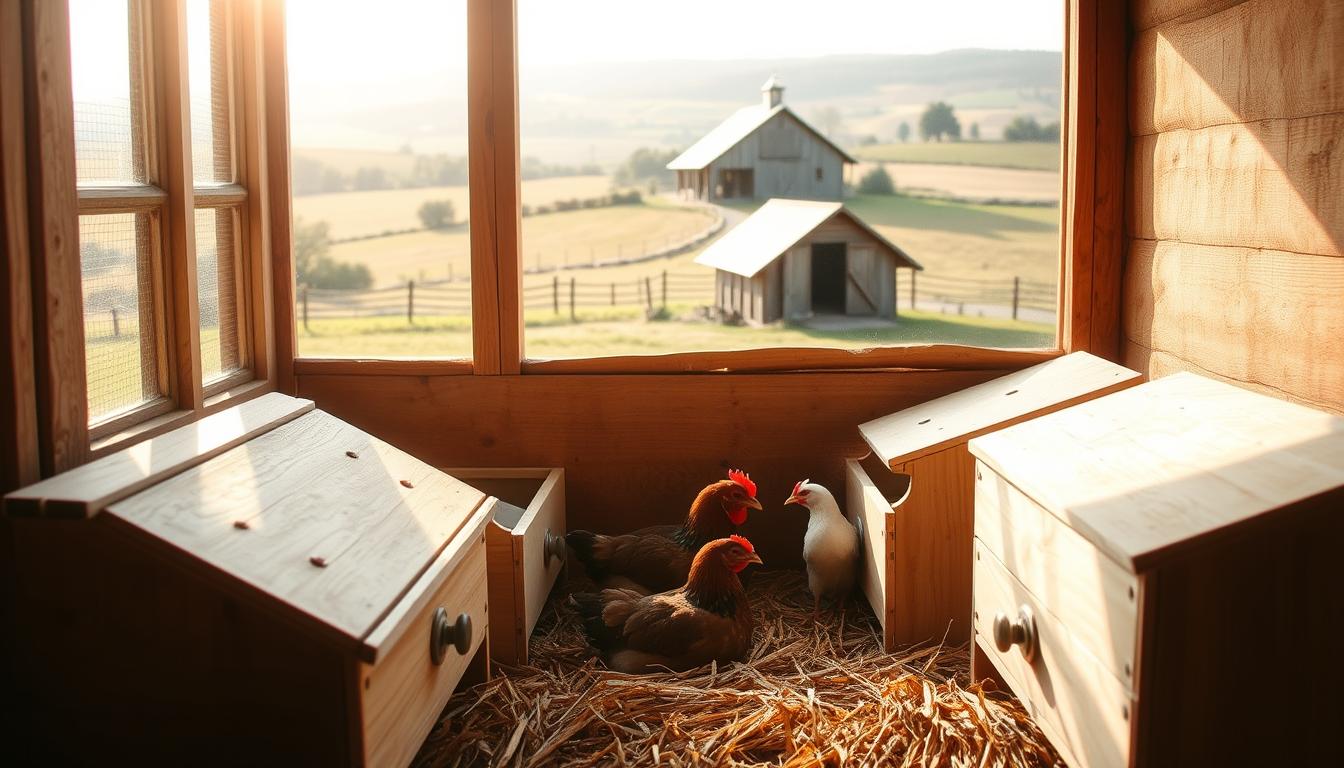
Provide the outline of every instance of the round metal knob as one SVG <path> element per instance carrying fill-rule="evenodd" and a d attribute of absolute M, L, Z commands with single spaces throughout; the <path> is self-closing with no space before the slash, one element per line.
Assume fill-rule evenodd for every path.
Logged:
<path fill-rule="evenodd" d="M 553 559 L 564 562 L 566 558 L 567 549 L 564 537 L 553 534 L 549 529 L 546 530 L 544 542 L 544 567 L 549 568 Z"/>
<path fill-rule="evenodd" d="M 431 628 L 431 658 L 434 664 L 441 664 L 445 657 L 447 648 L 451 646 L 461 655 L 465 655 L 470 648 L 473 631 L 471 617 L 466 613 L 458 614 L 456 621 L 450 621 L 447 610 L 439 606 L 434 613 Z"/>
<path fill-rule="evenodd" d="M 1037 643 L 1037 632 L 1033 614 L 1028 606 L 1024 605 L 1019 608 L 1019 615 L 1014 619 L 1003 613 L 996 613 L 992 626 L 995 644 L 1000 652 L 1008 652 L 1014 645 L 1018 645 L 1023 656 L 1029 663 L 1035 659 Z"/>

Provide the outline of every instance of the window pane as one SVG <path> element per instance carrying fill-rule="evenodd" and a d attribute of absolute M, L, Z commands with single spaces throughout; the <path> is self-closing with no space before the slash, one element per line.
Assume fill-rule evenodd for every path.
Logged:
<path fill-rule="evenodd" d="M 139 147 L 141 126 L 139 86 L 133 87 L 133 56 L 139 57 L 139 36 L 131 34 L 129 3 L 112 0 L 69 0 L 77 180 L 79 185 L 131 184 L 146 181 L 143 157 Z"/>
<path fill-rule="evenodd" d="M 187 0 L 189 84 L 194 184 L 199 185 L 232 183 L 234 177 L 231 156 L 231 127 L 229 109 L 228 30 L 228 13 L 231 3 L 227 0 Z"/>
<path fill-rule="evenodd" d="M 157 397 L 160 392 L 156 372 L 157 342 L 152 301 L 150 222 L 145 214 L 81 215 L 80 220 L 81 271 L 88 384 L 88 404 L 91 423 L 101 421 Z"/>
<path fill-rule="evenodd" d="M 197 261 L 197 283 L 203 382 L 210 383 L 236 370 L 242 366 L 239 322 L 236 235 L 236 212 L 231 209 L 197 209 L 195 216 L 195 234 Z"/>
<path fill-rule="evenodd" d="M 566 3 L 519 0 L 520 115 L 525 207 L 522 226 L 527 357 L 544 358 L 799 346 L 862 348 L 907 343 L 950 342 L 1000 347 L 1053 346 L 1059 251 L 1059 173 L 1063 15 L 1059 2 L 922 4 L 837 0 L 820 13 L 815 2 L 730 3 L 688 0 L 660 18 L 652 35 L 644 4 L 585 0 Z"/>
<path fill-rule="evenodd" d="M 324 0 L 289 0 L 287 20 L 295 259 L 298 284 L 298 352 L 304 356 L 471 357 L 471 328 L 466 136 L 466 0 L 398 0 L 366 5 L 329 3 Z"/>

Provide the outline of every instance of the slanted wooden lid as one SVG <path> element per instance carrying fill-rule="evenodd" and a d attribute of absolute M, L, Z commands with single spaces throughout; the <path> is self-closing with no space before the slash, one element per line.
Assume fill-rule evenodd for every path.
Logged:
<path fill-rule="evenodd" d="M 377 658 L 379 647 L 395 641 L 400 633 L 374 630 L 431 570 L 452 567 L 451 549 L 465 548 L 468 522 L 483 528 L 485 521 L 478 512 L 488 496 L 323 411 L 314 411 L 108 507 L 101 517 L 126 525 L 134 533 L 162 543 L 189 568 L 198 569 L 264 606 L 284 612 L 372 662 Z"/>
<path fill-rule="evenodd" d="M 1267 513 L 1330 492 L 1337 504 L 1344 504 L 1344 419 L 1188 373 L 1180 373 L 971 440 L 970 450 L 986 464 L 1125 567 L 1140 573 L 1218 534 L 1227 533 Z"/>
<path fill-rule="evenodd" d="M 1087 353 L 1076 352 L 898 412 L 860 425 L 860 433 L 876 454 L 893 470 L 904 463 L 1023 419 L 1133 385 L 1142 380 L 1141 374 Z"/>

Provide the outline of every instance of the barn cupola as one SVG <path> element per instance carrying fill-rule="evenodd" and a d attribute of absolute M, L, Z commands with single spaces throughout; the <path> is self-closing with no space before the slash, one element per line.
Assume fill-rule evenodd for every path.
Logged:
<path fill-rule="evenodd" d="M 782 82 L 773 74 L 761 87 L 763 102 L 767 108 L 773 108 L 782 104 L 782 95 L 784 88 Z"/>

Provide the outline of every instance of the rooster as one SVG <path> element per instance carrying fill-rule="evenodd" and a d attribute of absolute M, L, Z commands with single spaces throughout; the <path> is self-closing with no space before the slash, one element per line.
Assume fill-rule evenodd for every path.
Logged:
<path fill-rule="evenodd" d="M 855 583 L 859 559 L 859 539 L 857 530 L 841 512 L 833 494 L 823 486 L 804 480 L 797 483 L 785 504 L 798 504 L 808 509 L 810 516 L 804 539 L 803 552 L 810 590 L 814 598 L 813 621 L 817 621 L 821 600 L 826 599 L 842 607 Z"/>
<path fill-rule="evenodd" d="M 730 470 L 727 480 L 718 481 L 704 488 L 696 497 L 683 524 L 646 527 L 629 534 L 610 536 L 577 529 L 566 534 L 567 543 L 593 579 L 603 586 L 643 589 L 646 594 L 673 590 L 685 583 L 694 556 L 705 543 L 733 534 L 746 521 L 749 509 L 761 510 L 762 506 L 756 498 L 757 486 L 744 471 Z"/>
<path fill-rule="evenodd" d="M 630 589 L 607 589 L 597 593 L 576 593 L 569 599 L 583 620 L 585 632 L 611 669 L 630 674 L 667 669 L 680 672 L 712 662 L 726 663 L 744 658 L 750 646 L 753 629 L 752 612 L 738 574 L 749 564 L 762 562 L 748 539 L 733 535 L 707 543 L 697 552 L 684 585 L 680 589 L 647 596 Z"/>

